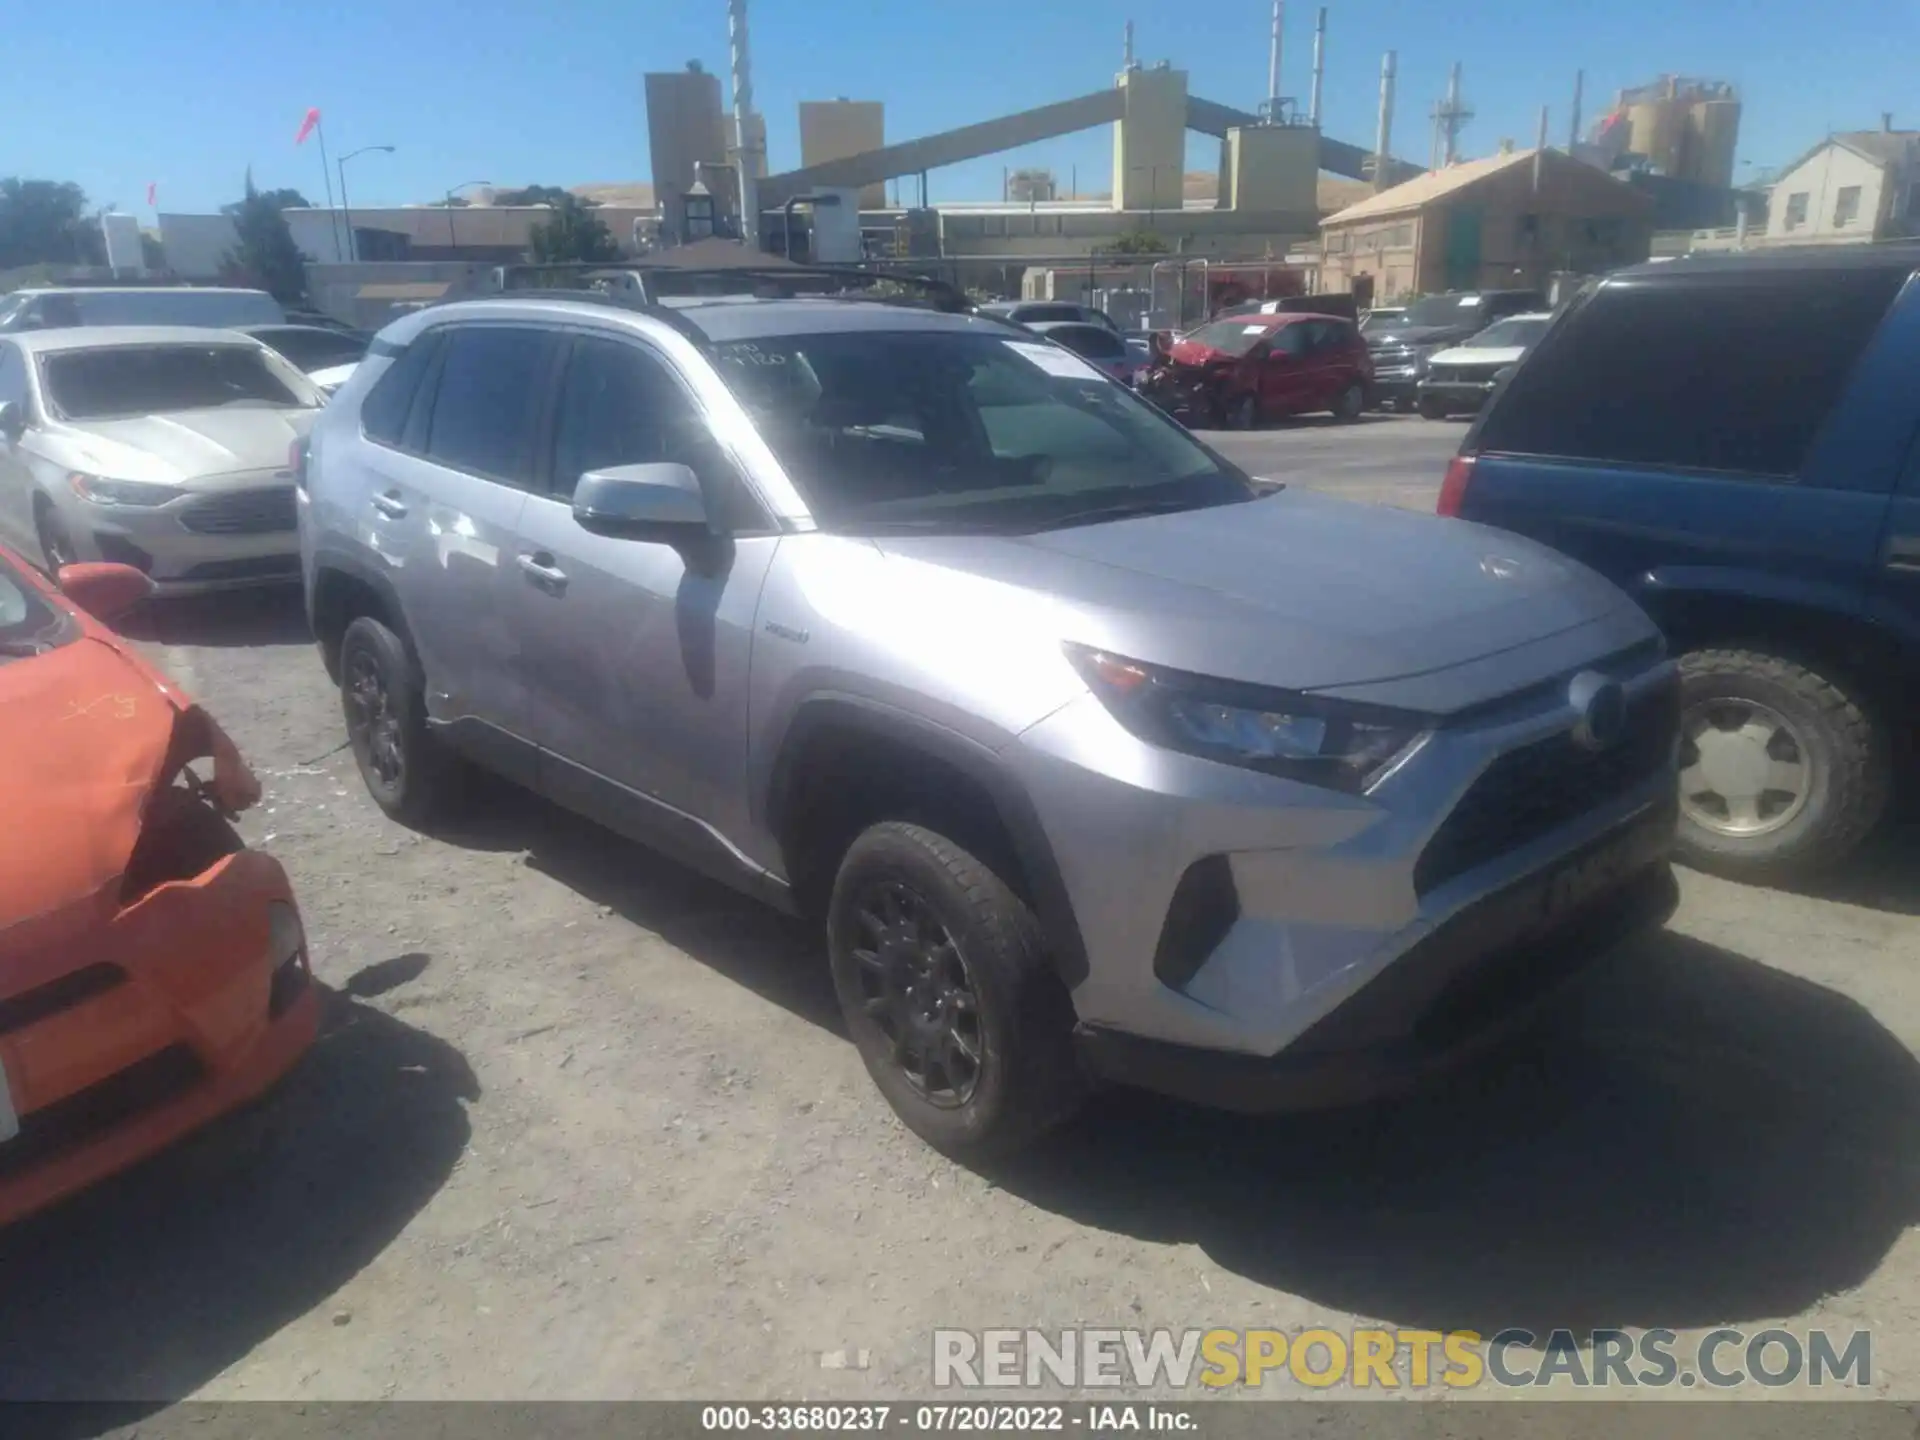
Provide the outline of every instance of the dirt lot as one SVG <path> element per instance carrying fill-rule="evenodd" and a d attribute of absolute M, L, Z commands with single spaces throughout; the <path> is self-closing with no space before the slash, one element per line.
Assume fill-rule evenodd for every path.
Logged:
<path fill-rule="evenodd" d="M 1364 1115 L 1251 1123 L 1115 1093 L 1042 1152 L 991 1176 L 954 1168 L 897 1126 L 844 1041 L 813 938 L 675 867 L 503 785 L 476 789 L 460 822 L 430 839 L 387 823 L 366 798 L 344 750 L 338 709 L 291 599 L 171 608 L 156 621 L 155 653 L 224 719 L 269 787 L 246 829 L 293 871 L 328 997 L 322 1043 L 271 1101 L 138 1172 L 0 1237 L 0 1397 L 479 1398 L 926 1395 L 934 1327 L 1393 1324 L 1432 1327 L 1870 1325 L 1880 1393 L 1920 1399 L 1920 930 L 1920 840 L 1909 825 L 1816 896 L 1748 889 L 1687 874 L 1681 915 L 1555 1012 L 1531 1064 Z M 1387 421 L 1333 440 L 1313 425 L 1230 441 L 1253 463 L 1385 500 L 1419 499 L 1457 430 Z"/>

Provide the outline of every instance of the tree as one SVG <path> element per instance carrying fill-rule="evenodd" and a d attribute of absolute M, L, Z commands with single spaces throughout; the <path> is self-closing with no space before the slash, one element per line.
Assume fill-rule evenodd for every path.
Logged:
<path fill-rule="evenodd" d="M 260 193 L 258 199 L 277 211 L 289 208 L 313 208 L 310 201 L 295 189 L 279 188 Z M 236 217 L 246 202 L 241 200 L 222 207 L 222 213 Z"/>
<path fill-rule="evenodd" d="M 537 262 L 547 263 L 569 261 L 611 261 L 620 258 L 620 251 L 608 227 L 578 198 L 562 192 L 564 199 L 553 203 L 553 213 L 550 218 L 533 228 L 530 239 L 533 258 Z"/>
<path fill-rule="evenodd" d="M 1109 253 L 1120 255 L 1151 255 L 1168 253 L 1170 247 L 1162 236 L 1155 232 L 1147 230 L 1134 230 L 1118 236 L 1108 248 Z"/>
<path fill-rule="evenodd" d="M 591 207 L 593 202 L 582 201 L 564 188 L 554 186 L 532 185 L 521 189 L 499 191 L 494 194 L 494 204 L 504 206 L 526 206 L 548 204 L 557 208 L 569 203 Z"/>
<path fill-rule="evenodd" d="M 239 245 L 225 257 L 223 278 L 264 289 L 283 303 L 293 303 L 306 298 L 305 262 L 274 197 L 294 193 L 286 191 L 258 192 L 248 170 L 243 200 L 224 208 L 233 217 Z"/>
<path fill-rule="evenodd" d="M 43 263 L 82 263 L 85 259 L 86 197 L 80 187 L 72 183 L 11 177 L 0 179 L 0 269 Z"/>

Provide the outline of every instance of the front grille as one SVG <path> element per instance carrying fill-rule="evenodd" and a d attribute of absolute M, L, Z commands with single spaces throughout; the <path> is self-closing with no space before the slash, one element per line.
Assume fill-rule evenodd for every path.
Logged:
<path fill-rule="evenodd" d="M 1423 849 L 1413 871 L 1416 893 L 1423 896 L 1447 881 L 1533 841 L 1624 794 L 1671 761 L 1678 725 L 1678 682 L 1676 677 L 1638 699 L 1629 711 L 1624 736 L 1609 748 L 1592 752 L 1575 743 L 1570 730 L 1498 756 L 1473 784 Z"/>
<path fill-rule="evenodd" d="M 290 485 L 270 488 L 245 490 L 210 497 L 191 506 L 182 512 L 182 525 L 198 533 L 220 535 L 264 534 L 294 531 L 297 525 L 294 490 Z"/>
<path fill-rule="evenodd" d="M 183 1043 L 169 1047 L 60 1101 L 21 1116 L 19 1134 L 0 1146 L 0 1178 L 22 1170 L 84 1144 L 191 1089 L 205 1075 L 204 1067 L 191 1047 Z"/>
<path fill-rule="evenodd" d="M 1489 383 L 1499 367 L 1460 365 L 1433 365 L 1428 368 L 1428 379 L 1441 383 Z"/>
<path fill-rule="evenodd" d="M 126 974 L 116 965 L 102 962 L 85 966 L 25 992 L 0 1000 L 0 1035 L 24 1029 L 54 1015 L 73 1008 L 124 983 Z"/>

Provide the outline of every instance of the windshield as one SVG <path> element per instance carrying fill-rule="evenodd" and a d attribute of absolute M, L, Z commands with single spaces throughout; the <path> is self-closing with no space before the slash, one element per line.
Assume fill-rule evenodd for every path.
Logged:
<path fill-rule="evenodd" d="M 1443 295 L 1426 297 L 1407 306 L 1402 325 L 1419 327 L 1468 326 L 1476 324 L 1480 315 L 1480 296 Z"/>
<path fill-rule="evenodd" d="M 9 328 L 10 324 L 26 307 L 31 297 L 24 294 L 16 294 L 8 296 L 0 297 L 0 331 Z"/>
<path fill-rule="evenodd" d="M 1522 348 L 1532 346 L 1547 329 L 1551 320 L 1544 318 L 1512 318 L 1494 324 L 1474 337 L 1469 343 L 1472 348 Z"/>
<path fill-rule="evenodd" d="M 912 331 L 813 334 L 724 343 L 713 350 L 721 374 L 748 409 L 822 524 L 831 529 L 1031 529 L 1073 522 L 1088 515 L 1193 508 L 1252 499 L 1258 494 L 1245 475 L 1209 453 L 1183 430 L 1078 359 L 1048 344 L 976 333 Z"/>
<path fill-rule="evenodd" d="M 1360 323 L 1360 329 L 1364 332 L 1389 329 L 1406 324 L 1406 312 L 1401 308 L 1391 310 L 1376 310 L 1369 313 Z"/>
<path fill-rule="evenodd" d="M 5 559 L 0 559 L 0 663 L 34 654 L 54 635 L 62 619 Z"/>
<path fill-rule="evenodd" d="M 1182 338 L 1228 355 L 1241 356 L 1248 354 L 1256 345 L 1270 336 L 1276 327 L 1268 321 L 1216 320 L 1195 329 Z"/>
<path fill-rule="evenodd" d="M 131 346 L 50 352 L 39 359 L 43 391 L 58 415 L 70 420 L 98 419 L 242 405 L 288 408 L 311 408 L 274 372 L 256 349 L 231 344 Z"/>
<path fill-rule="evenodd" d="M 360 361 L 366 353 L 369 341 L 346 334 L 305 327 L 257 329 L 252 334 L 298 368 L 306 372 Z"/>

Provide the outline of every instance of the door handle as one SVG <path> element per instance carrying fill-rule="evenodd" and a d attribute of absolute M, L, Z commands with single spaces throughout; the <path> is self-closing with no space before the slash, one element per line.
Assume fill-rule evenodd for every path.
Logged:
<path fill-rule="evenodd" d="M 396 493 L 388 492 L 371 496 L 371 505 L 379 512 L 389 518 L 398 519 L 404 518 L 408 512 L 405 504 Z"/>
<path fill-rule="evenodd" d="M 563 589 L 567 580 L 566 573 L 551 563 L 552 556 L 541 554 L 519 554 L 516 563 L 531 582 L 555 590 Z"/>
<path fill-rule="evenodd" d="M 1885 563 L 1888 568 L 1920 571 L 1920 535 L 1896 535 L 1888 536 L 1885 552 Z"/>

